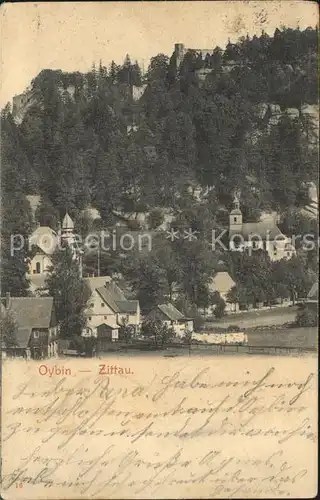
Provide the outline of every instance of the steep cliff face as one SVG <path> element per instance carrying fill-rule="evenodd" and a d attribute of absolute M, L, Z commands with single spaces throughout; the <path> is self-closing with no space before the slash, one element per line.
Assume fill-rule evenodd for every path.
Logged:
<path fill-rule="evenodd" d="M 289 108 L 281 109 L 280 105 L 265 102 L 257 104 L 254 108 L 254 112 L 259 124 L 258 128 L 251 134 L 250 139 L 255 143 L 262 134 L 264 130 L 271 131 L 272 127 L 278 124 L 283 117 L 286 117 L 293 121 L 298 121 L 307 140 L 311 148 L 317 148 L 319 140 L 319 104 L 302 104 L 300 109 L 296 108 Z"/>
<path fill-rule="evenodd" d="M 14 120 L 16 124 L 21 124 L 26 113 L 33 105 L 37 104 L 37 101 L 32 90 L 29 87 L 23 94 L 17 95 L 13 97 L 12 108 L 12 113 Z"/>

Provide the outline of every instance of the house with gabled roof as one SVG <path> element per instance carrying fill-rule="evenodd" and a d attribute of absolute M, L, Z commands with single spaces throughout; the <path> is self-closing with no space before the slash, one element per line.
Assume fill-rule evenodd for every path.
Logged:
<path fill-rule="evenodd" d="M 175 332 L 178 337 L 183 337 L 188 332 L 193 332 L 193 318 L 188 318 L 181 312 L 171 303 L 167 303 L 158 305 L 151 310 L 147 316 L 147 319 L 156 320 L 160 321 L 169 327 L 173 328 Z"/>
<path fill-rule="evenodd" d="M 12 297 L 8 294 L 5 299 L 1 299 L 2 307 L 1 314 L 9 314 L 15 324 L 15 334 L 16 346 L 9 349 L 11 355 L 37 359 L 56 356 L 58 351 L 58 326 L 52 297 Z"/>
<path fill-rule="evenodd" d="M 99 338 L 104 338 L 110 341 L 116 341 L 119 337 L 119 328 L 125 324 L 133 327 L 134 331 L 138 332 L 140 328 L 140 308 L 139 301 L 135 300 L 128 300 L 118 285 L 114 282 L 110 276 L 101 277 L 84 278 L 85 283 L 87 284 L 88 294 L 87 306 L 85 311 L 86 319 L 86 326 L 82 334 L 85 337 L 93 336 Z"/>

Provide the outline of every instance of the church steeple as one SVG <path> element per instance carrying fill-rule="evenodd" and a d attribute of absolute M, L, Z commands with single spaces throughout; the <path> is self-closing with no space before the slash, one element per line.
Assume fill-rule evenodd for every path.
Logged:
<path fill-rule="evenodd" d="M 66 241 L 71 248 L 73 244 L 75 239 L 74 234 L 74 223 L 73 221 L 67 212 L 66 213 L 62 221 L 61 238 L 62 240 Z"/>
<path fill-rule="evenodd" d="M 235 192 L 234 197 L 233 204 L 233 208 L 230 213 L 229 216 L 229 230 L 232 231 L 241 231 L 243 222 L 242 219 L 242 213 L 240 209 L 240 200 L 239 193 Z"/>

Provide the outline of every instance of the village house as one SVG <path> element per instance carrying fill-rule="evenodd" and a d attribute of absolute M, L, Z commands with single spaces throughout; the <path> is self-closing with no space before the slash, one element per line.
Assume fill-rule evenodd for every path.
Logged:
<path fill-rule="evenodd" d="M 96 337 L 100 343 L 100 350 L 103 350 L 103 344 L 119 340 L 119 330 L 121 326 L 126 325 L 133 327 L 134 332 L 138 333 L 140 326 L 140 308 L 138 300 L 128 300 L 118 285 L 114 282 L 110 276 L 85 278 L 84 279 L 88 289 L 88 295 L 87 306 L 85 311 L 86 321 L 86 326 L 82 333 L 82 337 Z"/>
<path fill-rule="evenodd" d="M 147 316 L 147 319 L 158 320 L 169 327 L 172 327 L 178 337 L 184 337 L 187 332 L 193 332 L 193 319 L 185 317 L 183 314 L 170 303 L 158 305 L 151 310 Z"/>
<path fill-rule="evenodd" d="M 24 357 L 26 359 L 38 359 L 55 357 L 58 352 L 58 326 L 52 297 L 11 297 L 8 293 L 6 298 L 1 300 L 1 314 L 8 314 L 13 321 L 15 326 L 14 336 L 16 345 L 11 347 L 4 346 L 4 350 L 8 356 Z"/>
<path fill-rule="evenodd" d="M 276 261 L 284 258 L 289 259 L 294 255 L 295 251 L 290 238 L 287 237 L 282 233 L 277 225 L 275 217 L 263 220 L 259 222 L 244 223 L 242 213 L 240 209 L 240 204 L 238 196 L 234 197 L 234 207 L 229 216 L 229 247 L 231 251 L 243 251 L 246 249 L 253 251 L 261 249 L 267 251 L 271 261 Z"/>

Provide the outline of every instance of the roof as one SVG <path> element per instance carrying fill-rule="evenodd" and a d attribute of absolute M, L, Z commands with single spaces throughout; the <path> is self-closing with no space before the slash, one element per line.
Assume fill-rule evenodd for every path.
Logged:
<path fill-rule="evenodd" d="M 122 312 L 121 307 L 119 303 L 127 301 L 123 293 L 119 287 L 115 283 L 111 282 L 106 284 L 102 287 L 97 289 L 97 291 L 105 302 L 113 311 L 118 313 Z"/>
<path fill-rule="evenodd" d="M 86 278 L 84 280 L 90 288 L 91 293 L 95 290 L 97 291 L 103 300 L 113 311 L 117 313 L 136 314 L 138 309 L 139 303 L 137 300 L 127 300 L 123 292 L 115 282 L 114 283 L 109 275 L 104 277 Z"/>
<path fill-rule="evenodd" d="M 109 276 L 100 276 L 98 277 L 90 277 L 84 278 L 84 282 L 89 286 L 91 293 L 96 289 L 97 289 L 104 286 L 106 283 L 111 281 L 113 279 Z"/>
<path fill-rule="evenodd" d="M 157 306 L 157 308 L 171 320 L 177 321 L 178 320 L 182 320 L 186 319 L 184 315 L 170 303 L 165 303 L 167 304 L 162 304 Z"/>
<path fill-rule="evenodd" d="M 122 313 L 135 314 L 137 313 L 139 303 L 138 300 L 127 300 L 123 301 L 118 301 L 116 302 Z"/>
<path fill-rule="evenodd" d="M 62 225 L 62 229 L 74 229 L 74 223 L 72 219 L 71 218 L 68 213 L 66 213 L 63 220 Z"/>
<path fill-rule="evenodd" d="M 40 226 L 34 231 L 30 237 L 30 245 L 34 246 L 38 246 L 45 254 L 49 255 L 53 254 L 57 246 L 58 242 L 58 238 L 56 232 L 48 226 Z"/>
<path fill-rule="evenodd" d="M 50 326 L 53 309 L 53 297 L 11 297 L 9 301 L 9 306 L 8 310 L 11 311 L 16 322 L 18 328 L 49 328 Z"/>
<path fill-rule="evenodd" d="M 16 331 L 15 337 L 17 344 L 18 347 L 23 348 L 27 348 L 29 343 L 32 331 L 32 328 L 28 327 L 18 327 Z"/>
<path fill-rule="evenodd" d="M 225 293 L 229 291 L 235 284 L 235 282 L 229 274 L 229 273 L 225 271 L 220 271 L 222 272 L 217 272 L 212 278 L 210 284 L 209 282 L 209 287 L 213 289 L 211 290 L 217 291 L 221 293 Z"/>
<path fill-rule="evenodd" d="M 230 215 L 242 215 L 242 213 L 240 209 L 233 209 L 232 211 L 231 209 Z"/>
<path fill-rule="evenodd" d="M 97 329 L 102 328 L 100 327 L 106 326 L 110 328 L 111 329 L 119 329 L 120 327 L 120 325 L 115 322 L 112 322 L 111 318 L 110 320 L 105 321 L 101 324 L 97 326 Z"/>
<path fill-rule="evenodd" d="M 278 240 L 286 238 L 280 230 L 276 224 L 274 220 L 265 220 L 261 222 L 243 223 L 240 230 L 233 230 L 229 231 L 230 236 L 240 234 L 246 239 L 248 239 L 250 235 L 252 239 L 255 236 L 260 237 L 264 240 L 268 239 L 271 240 L 278 239 Z"/>

